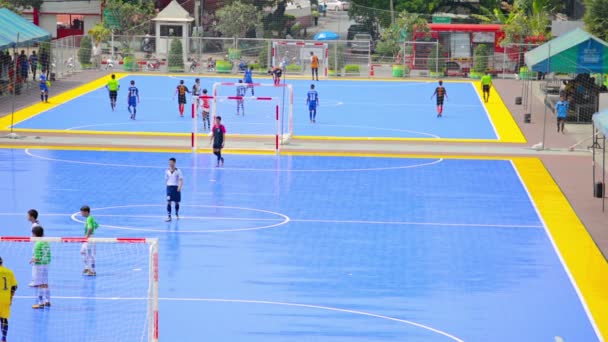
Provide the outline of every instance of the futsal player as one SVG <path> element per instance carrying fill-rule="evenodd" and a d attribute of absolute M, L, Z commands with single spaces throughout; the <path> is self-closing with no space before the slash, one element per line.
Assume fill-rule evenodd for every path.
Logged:
<path fill-rule="evenodd" d="M 27 213 L 27 221 L 31 223 L 31 227 L 33 228 L 41 225 L 38 219 L 39 214 L 37 210 L 33 209 L 29 209 Z"/>
<path fill-rule="evenodd" d="M 180 115 L 180 117 L 183 117 L 185 104 L 186 104 L 186 93 L 190 93 L 190 92 L 186 86 L 184 85 L 184 81 L 180 79 L 180 83 L 177 87 L 175 95 L 179 96 L 178 97 L 178 107 Z"/>
<path fill-rule="evenodd" d="M 249 68 L 245 70 L 244 75 L 244 81 L 247 85 L 248 86 L 246 87 L 251 89 L 251 95 L 254 96 L 254 89 L 252 76 L 253 74 L 253 66 L 250 66 Z"/>
<path fill-rule="evenodd" d="M 183 176 L 180 170 L 176 166 L 176 158 L 169 158 L 169 167 L 165 173 L 166 192 L 167 198 L 167 213 L 168 217 L 165 222 L 170 222 L 172 219 L 172 211 L 171 203 L 173 202 L 175 207 L 175 211 L 176 217 L 179 221 L 179 211 L 181 199 L 181 191 L 183 184 Z"/>
<path fill-rule="evenodd" d="M 565 95 L 560 95 L 560 99 L 556 104 L 554 110 L 555 115 L 556 113 L 557 119 L 557 131 L 559 134 L 560 130 L 563 135 L 564 133 L 564 129 L 565 123 L 568 113 L 569 105 L 569 101 L 565 99 Z"/>
<path fill-rule="evenodd" d="M 316 123 L 316 120 L 317 108 L 319 104 L 319 100 L 318 93 L 315 89 L 315 88 L 314 84 L 312 84 L 308 93 L 307 96 L 306 104 L 308 105 L 310 122 L 312 123 Z"/>
<path fill-rule="evenodd" d="M 273 77 L 274 85 L 280 85 L 282 73 L 282 71 L 281 67 L 277 66 L 274 66 L 269 72 L 272 76 Z"/>
<path fill-rule="evenodd" d="M 82 256 L 85 267 L 83 274 L 89 276 L 96 276 L 95 265 L 96 248 L 94 243 L 88 241 L 83 243 L 81 247 L 80 252 Z M 80 215 L 86 219 L 84 229 L 84 234 L 86 239 L 92 237 L 95 233 L 99 226 L 95 219 L 91 215 L 91 211 L 90 207 L 85 205 L 80 208 Z"/>
<path fill-rule="evenodd" d="M 311 58 L 311 67 L 312 79 L 314 82 L 315 78 L 315 74 L 316 76 L 316 81 L 319 81 L 318 75 L 318 71 L 319 61 L 318 57 L 312 51 L 310 52 Z"/>
<path fill-rule="evenodd" d="M 113 112 L 115 110 L 118 91 L 120 87 L 119 83 L 114 74 L 112 74 L 110 79 L 107 84 L 106 86 L 107 90 L 108 88 L 111 105 L 111 108 Z"/>
<path fill-rule="evenodd" d="M 208 98 L 203 98 L 202 101 L 202 113 L 203 127 L 203 131 L 205 131 L 209 129 L 211 129 L 210 122 L 210 103 Z M 203 96 L 207 96 L 208 91 L 206 91 L 208 90 L 204 88 L 202 92 Z"/>
<path fill-rule="evenodd" d="M 18 284 L 14 275 L 13 271 L 3 266 L 3 261 L 0 256 L 0 277 L 3 281 L 3 283 L 0 287 L 0 321 L 1 339 L 0 341 L 5 342 L 7 341 L 7 337 L 9 325 L 8 319 L 10 318 L 10 307 L 11 307 L 14 294 L 17 290 Z"/>
<path fill-rule="evenodd" d="M 40 78 L 39 86 L 40 90 L 40 96 L 41 102 L 45 102 L 48 103 L 49 84 L 47 81 L 46 75 L 41 73 Z"/>
<path fill-rule="evenodd" d="M 200 101 L 201 90 L 200 79 L 196 78 L 191 90 L 192 94 L 194 100 L 193 101 L 195 105 L 195 108 L 197 111 L 201 104 Z"/>
<path fill-rule="evenodd" d="M 51 306 L 50 297 L 50 292 L 48 284 L 48 269 L 51 262 L 51 251 L 49 243 L 45 241 L 37 241 L 34 246 L 33 253 L 30 263 L 32 265 L 33 287 L 36 287 L 37 293 L 38 303 L 32 306 L 33 309 L 43 309 Z M 44 237 L 44 229 L 40 226 L 36 226 L 32 228 L 32 237 Z"/>
<path fill-rule="evenodd" d="M 212 131 L 211 141 L 213 145 L 213 154 L 217 156 L 217 162 L 216 167 L 223 166 L 224 164 L 224 159 L 221 153 L 225 143 L 225 137 L 226 131 L 225 126 L 221 124 L 221 117 L 216 115 L 214 125 Z"/>
<path fill-rule="evenodd" d="M 236 89 L 236 96 L 241 98 L 236 99 L 237 103 L 236 115 L 240 115 L 240 110 L 242 109 L 243 116 L 245 115 L 244 102 L 244 97 L 246 94 L 246 88 L 243 84 L 243 80 L 238 80 L 238 85 Z"/>
<path fill-rule="evenodd" d="M 130 115 L 131 113 L 130 119 L 135 120 L 136 118 L 136 110 L 137 104 L 140 102 L 138 89 L 135 85 L 135 81 L 131 79 L 130 84 L 130 86 L 128 90 L 128 108 Z"/>
<path fill-rule="evenodd" d="M 482 76 L 481 81 L 483 94 L 484 102 L 488 103 L 490 95 L 490 91 L 492 84 L 492 78 L 489 72 L 486 72 L 484 76 Z"/>
<path fill-rule="evenodd" d="M 437 117 L 442 117 L 444 98 L 447 99 L 447 92 L 445 88 L 443 86 L 443 82 L 441 79 L 438 86 L 431 97 L 431 99 L 435 96 L 436 96 L 437 104 Z"/>

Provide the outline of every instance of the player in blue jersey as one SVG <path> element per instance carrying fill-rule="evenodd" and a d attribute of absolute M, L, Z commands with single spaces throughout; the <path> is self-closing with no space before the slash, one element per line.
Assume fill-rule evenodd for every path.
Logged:
<path fill-rule="evenodd" d="M 243 84 L 243 80 L 238 81 L 239 85 L 237 87 L 236 92 L 236 96 L 242 98 L 237 99 L 237 111 L 236 115 L 240 115 L 240 111 L 242 108 L 242 113 L 244 117 L 245 113 L 244 104 L 244 100 L 243 98 L 246 94 L 246 88 Z"/>
<path fill-rule="evenodd" d="M 245 70 L 244 75 L 244 81 L 247 85 L 248 86 L 246 87 L 251 89 L 251 95 L 254 96 L 254 89 L 252 76 L 253 72 L 253 66 L 250 66 L 249 69 Z"/>
<path fill-rule="evenodd" d="M 46 75 L 42 74 L 40 76 L 40 81 L 39 85 L 40 89 L 40 96 L 41 102 L 45 102 L 48 103 L 48 101 L 49 83 L 47 82 Z"/>
<path fill-rule="evenodd" d="M 130 87 L 128 89 L 128 108 L 130 115 L 131 113 L 130 119 L 135 120 L 136 116 L 136 111 L 137 103 L 139 103 L 139 94 L 138 89 L 135 85 L 135 81 L 131 79 L 130 83 Z M 133 110 L 130 109 L 132 108 Z"/>
<path fill-rule="evenodd" d="M 306 105 L 307 104 L 308 105 L 310 121 L 312 123 L 316 123 L 316 120 L 317 108 L 319 104 L 319 100 L 318 93 L 315 89 L 315 88 L 314 84 L 310 86 L 310 89 L 307 95 Z"/>

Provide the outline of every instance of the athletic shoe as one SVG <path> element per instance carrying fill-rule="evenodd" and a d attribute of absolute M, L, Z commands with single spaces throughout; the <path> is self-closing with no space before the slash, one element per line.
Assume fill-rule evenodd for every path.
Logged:
<path fill-rule="evenodd" d="M 92 271 L 90 271 L 85 275 L 90 276 L 96 276 L 96 272 Z"/>
<path fill-rule="evenodd" d="M 35 285 L 36 284 L 32 281 L 27 285 L 30 287 L 34 287 Z"/>
<path fill-rule="evenodd" d="M 85 268 L 82 273 L 85 274 L 89 273 L 89 269 Z"/>
<path fill-rule="evenodd" d="M 36 304 L 31 306 L 33 307 L 31 308 L 36 309 L 43 309 L 45 308 L 45 304 Z"/>
<path fill-rule="evenodd" d="M 51 307 L 51 303 L 50 302 L 46 302 L 45 304 L 44 302 L 44 306 L 51 308 L 49 307 Z"/>
<path fill-rule="evenodd" d="M 171 217 L 167 217 L 169 218 L 165 219 L 165 222 L 171 222 L 172 221 Z"/>

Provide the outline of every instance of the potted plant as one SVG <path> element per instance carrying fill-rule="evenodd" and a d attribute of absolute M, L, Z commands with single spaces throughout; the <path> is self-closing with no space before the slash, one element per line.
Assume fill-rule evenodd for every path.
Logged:
<path fill-rule="evenodd" d="M 181 39 L 175 38 L 171 41 L 170 52 L 168 59 L 168 66 L 169 72 L 184 72 L 185 67 L 184 66 L 183 51 Z M 125 71 L 126 69 L 126 61 L 125 63 Z"/>

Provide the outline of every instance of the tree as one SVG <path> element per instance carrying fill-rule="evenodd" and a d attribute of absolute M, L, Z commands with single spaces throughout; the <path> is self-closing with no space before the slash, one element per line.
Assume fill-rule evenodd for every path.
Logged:
<path fill-rule="evenodd" d="M 601 39 L 606 40 L 608 39 L 608 0 L 585 0 L 586 7 L 586 11 L 583 19 L 585 23 L 586 29 L 592 34 L 596 36 Z"/>
<path fill-rule="evenodd" d="M 91 38 L 88 36 L 83 36 L 81 40 L 80 47 L 78 51 L 78 59 L 81 65 L 85 66 L 86 65 L 91 65 L 92 45 Z"/>
<path fill-rule="evenodd" d="M 99 23 L 94 26 L 88 31 L 88 35 L 92 37 L 95 42 L 95 43 L 99 43 L 103 41 L 105 41 L 109 39 L 111 35 L 111 30 L 104 26 L 103 23 Z"/>
<path fill-rule="evenodd" d="M 382 32 L 382 38 L 378 45 L 376 51 L 382 55 L 387 56 L 394 56 L 401 50 L 402 42 L 409 40 L 413 40 L 413 32 L 419 32 L 428 33 L 430 30 L 427 21 L 418 14 L 409 13 L 406 11 L 402 11 L 397 18 L 395 24 L 390 26 Z"/>
<path fill-rule="evenodd" d="M 218 20 L 217 29 L 225 37 L 232 37 L 241 38 L 245 37 L 248 32 L 255 29 L 259 26 L 263 16 L 261 12 L 253 5 L 243 3 L 238 1 L 223 7 L 216 12 L 216 16 Z"/>
<path fill-rule="evenodd" d="M 0 8 L 6 8 L 12 11 L 20 14 L 23 9 L 30 8 L 40 10 L 41 6 L 42 6 L 43 0 L 0 0 Z"/>
<path fill-rule="evenodd" d="M 181 39 L 177 38 L 173 38 L 171 42 L 170 49 L 170 53 L 168 57 L 168 67 L 170 72 L 183 72 L 184 68 L 183 49 Z"/>
<path fill-rule="evenodd" d="M 490 55 L 488 47 L 486 44 L 480 44 L 474 49 L 473 56 L 473 72 L 483 73 L 487 71 L 488 66 L 488 62 Z"/>
<path fill-rule="evenodd" d="M 123 44 L 123 53 L 127 54 L 131 53 L 129 46 L 131 38 L 136 35 L 142 35 L 148 32 L 150 22 L 156 15 L 153 2 L 141 0 L 107 0 L 104 10 L 103 26 L 110 30 L 114 30 L 114 34 L 118 35 L 118 40 Z"/>
<path fill-rule="evenodd" d="M 530 6 L 524 4 L 520 7 L 519 3 L 528 0 L 523 0 L 517 2 L 511 7 L 507 22 L 503 28 L 505 33 L 505 37 L 502 43 L 503 46 L 508 44 L 517 43 L 524 43 L 527 37 L 542 37 L 546 40 L 550 39 L 550 32 L 548 28 L 551 22 L 550 19 L 551 14 L 550 9 L 551 0 L 533 0 Z"/>

